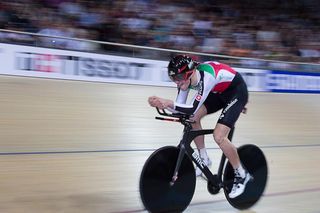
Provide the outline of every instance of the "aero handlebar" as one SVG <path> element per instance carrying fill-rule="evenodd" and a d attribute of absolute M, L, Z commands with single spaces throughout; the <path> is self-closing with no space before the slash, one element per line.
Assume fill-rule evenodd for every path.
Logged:
<path fill-rule="evenodd" d="M 167 113 L 166 110 L 162 109 L 156 108 L 158 113 L 162 116 L 165 116 L 163 117 L 155 117 L 155 119 L 170 121 L 184 123 L 195 123 L 195 121 L 189 118 L 193 116 L 191 115 L 179 113 Z M 171 118 L 168 118 L 169 117 Z"/>

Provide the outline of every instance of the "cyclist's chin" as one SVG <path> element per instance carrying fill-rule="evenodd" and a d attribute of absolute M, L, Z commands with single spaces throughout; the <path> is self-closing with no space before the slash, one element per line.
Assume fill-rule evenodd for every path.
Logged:
<path fill-rule="evenodd" d="M 189 86 L 189 85 L 187 81 L 185 81 L 181 82 L 179 85 L 178 83 L 178 87 L 182 90 L 187 90 Z"/>

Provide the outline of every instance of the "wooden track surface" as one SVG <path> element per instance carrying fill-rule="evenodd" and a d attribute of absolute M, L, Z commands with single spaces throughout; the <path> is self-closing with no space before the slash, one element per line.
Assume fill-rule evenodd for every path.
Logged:
<path fill-rule="evenodd" d="M 176 90 L 171 88 L 55 80 L 17 77 L 1 76 L 0 81 L 1 102 L 0 107 L 0 212 L 9 213 L 49 213 L 53 212 L 76 213 L 107 213 L 145 212 L 140 200 L 138 188 L 139 177 L 143 164 L 153 150 L 166 145 L 177 145 L 181 135 L 182 126 L 177 123 L 158 121 L 154 119 L 156 111 L 148 106 L 147 101 L 148 96 L 153 95 L 174 98 Z M 251 209 L 243 212 L 251 213 L 288 212 L 304 212 L 313 213 L 320 212 L 320 144 L 319 140 L 320 130 L 320 95 L 251 93 L 248 114 L 240 116 L 234 137 L 234 143 L 238 146 L 247 143 L 254 143 L 262 148 L 268 160 L 270 174 L 265 195 L 259 203 Z M 192 201 L 186 212 L 239 212 L 228 204 L 222 191 L 214 197 L 207 192 L 205 180 L 198 178 L 196 191 Z M 221 152 L 212 140 L 212 136 L 206 136 L 206 144 L 213 162 L 212 171 L 217 170 Z M 204 128 L 213 128 L 218 115 L 212 115 L 204 119 Z"/>

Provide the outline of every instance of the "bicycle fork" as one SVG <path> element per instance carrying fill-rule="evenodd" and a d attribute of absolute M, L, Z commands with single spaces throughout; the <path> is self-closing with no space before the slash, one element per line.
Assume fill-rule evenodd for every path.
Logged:
<path fill-rule="evenodd" d="M 203 162 L 201 159 L 195 152 L 191 147 L 190 145 L 194 138 L 200 135 L 211 134 L 213 133 L 213 130 L 203 130 L 193 131 L 189 129 L 187 127 L 184 132 L 185 133 L 179 145 L 179 153 L 175 168 L 172 179 L 170 183 L 171 186 L 173 186 L 175 182 L 178 178 L 178 174 L 181 163 L 184 157 L 185 153 L 191 158 L 193 158 L 192 162 L 194 162 L 200 167 L 205 171 L 203 172 L 209 176 L 213 176 L 209 169 Z"/>
<path fill-rule="evenodd" d="M 180 144 L 180 149 L 178 157 L 175 168 L 174 173 L 172 179 L 170 183 L 171 186 L 173 186 L 175 182 L 178 178 L 178 172 L 181 165 L 181 163 L 183 159 L 185 152 L 185 148 L 184 144 Z"/>

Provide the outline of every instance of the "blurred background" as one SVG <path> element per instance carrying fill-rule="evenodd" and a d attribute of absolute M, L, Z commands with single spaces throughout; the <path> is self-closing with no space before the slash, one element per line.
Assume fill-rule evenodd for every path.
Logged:
<path fill-rule="evenodd" d="M 147 104 L 147 98 L 152 95 L 176 98 L 176 88 L 170 87 L 166 69 L 169 57 L 179 52 L 187 52 L 200 61 L 215 60 L 229 64 L 244 76 L 250 91 L 248 114 L 239 119 L 233 143 L 238 146 L 251 142 L 261 147 L 267 156 L 270 173 L 265 196 L 259 204 L 245 213 L 293 212 L 319 213 L 320 181 L 319 161 L 320 95 L 320 0 L 269 0 L 265 1 L 249 0 L 85 0 L 1 0 L 0 5 L 0 101 L 0 167 L 2 172 L 0 176 L 0 213 L 54 213 L 58 212 L 83 213 L 122 213 L 145 212 L 139 193 L 139 180 L 140 172 L 148 156 L 157 148 L 168 145 L 176 145 L 181 136 L 181 132 L 176 123 L 154 121 L 156 111 Z M 240 213 L 228 204 L 222 193 L 213 198 L 208 194 L 206 182 L 198 178 L 195 196 L 187 212 L 213 212 Z M 206 144 L 214 162 L 219 162 L 221 151 L 208 135 Z M 210 128 L 219 115 L 215 114 L 204 119 L 203 127 Z M 218 163 L 214 163 L 212 169 L 218 169 Z"/>
<path fill-rule="evenodd" d="M 271 0 L 265 1 L 243 0 L 234 1 L 228 0 L 124 0 L 113 1 L 109 0 L 5 0 L 0 2 L 0 29 L 37 33 L 43 35 L 68 37 L 151 47 L 164 48 L 214 54 L 295 62 L 316 63 L 320 62 L 320 4 L 318 0 Z M 132 48 L 115 46 L 108 43 L 86 42 L 69 39 L 57 39 L 29 34 L 18 34 L 6 31 L 0 31 L 0 41 L 5 42 L 93 52 L 132 55 Z M 255 60 L 224 58 L 230 64 L 244 67 L 263 68 L 270 68 L 290 70 L 307 69 L 311 71 L 320 71 L 319 66 L 311 65 L 298 65 L 290 63 L 279 63 Z M 168 60 L 168 52 L 150 51 L 135 49 L 135 57 L 151 58 Z"/>

